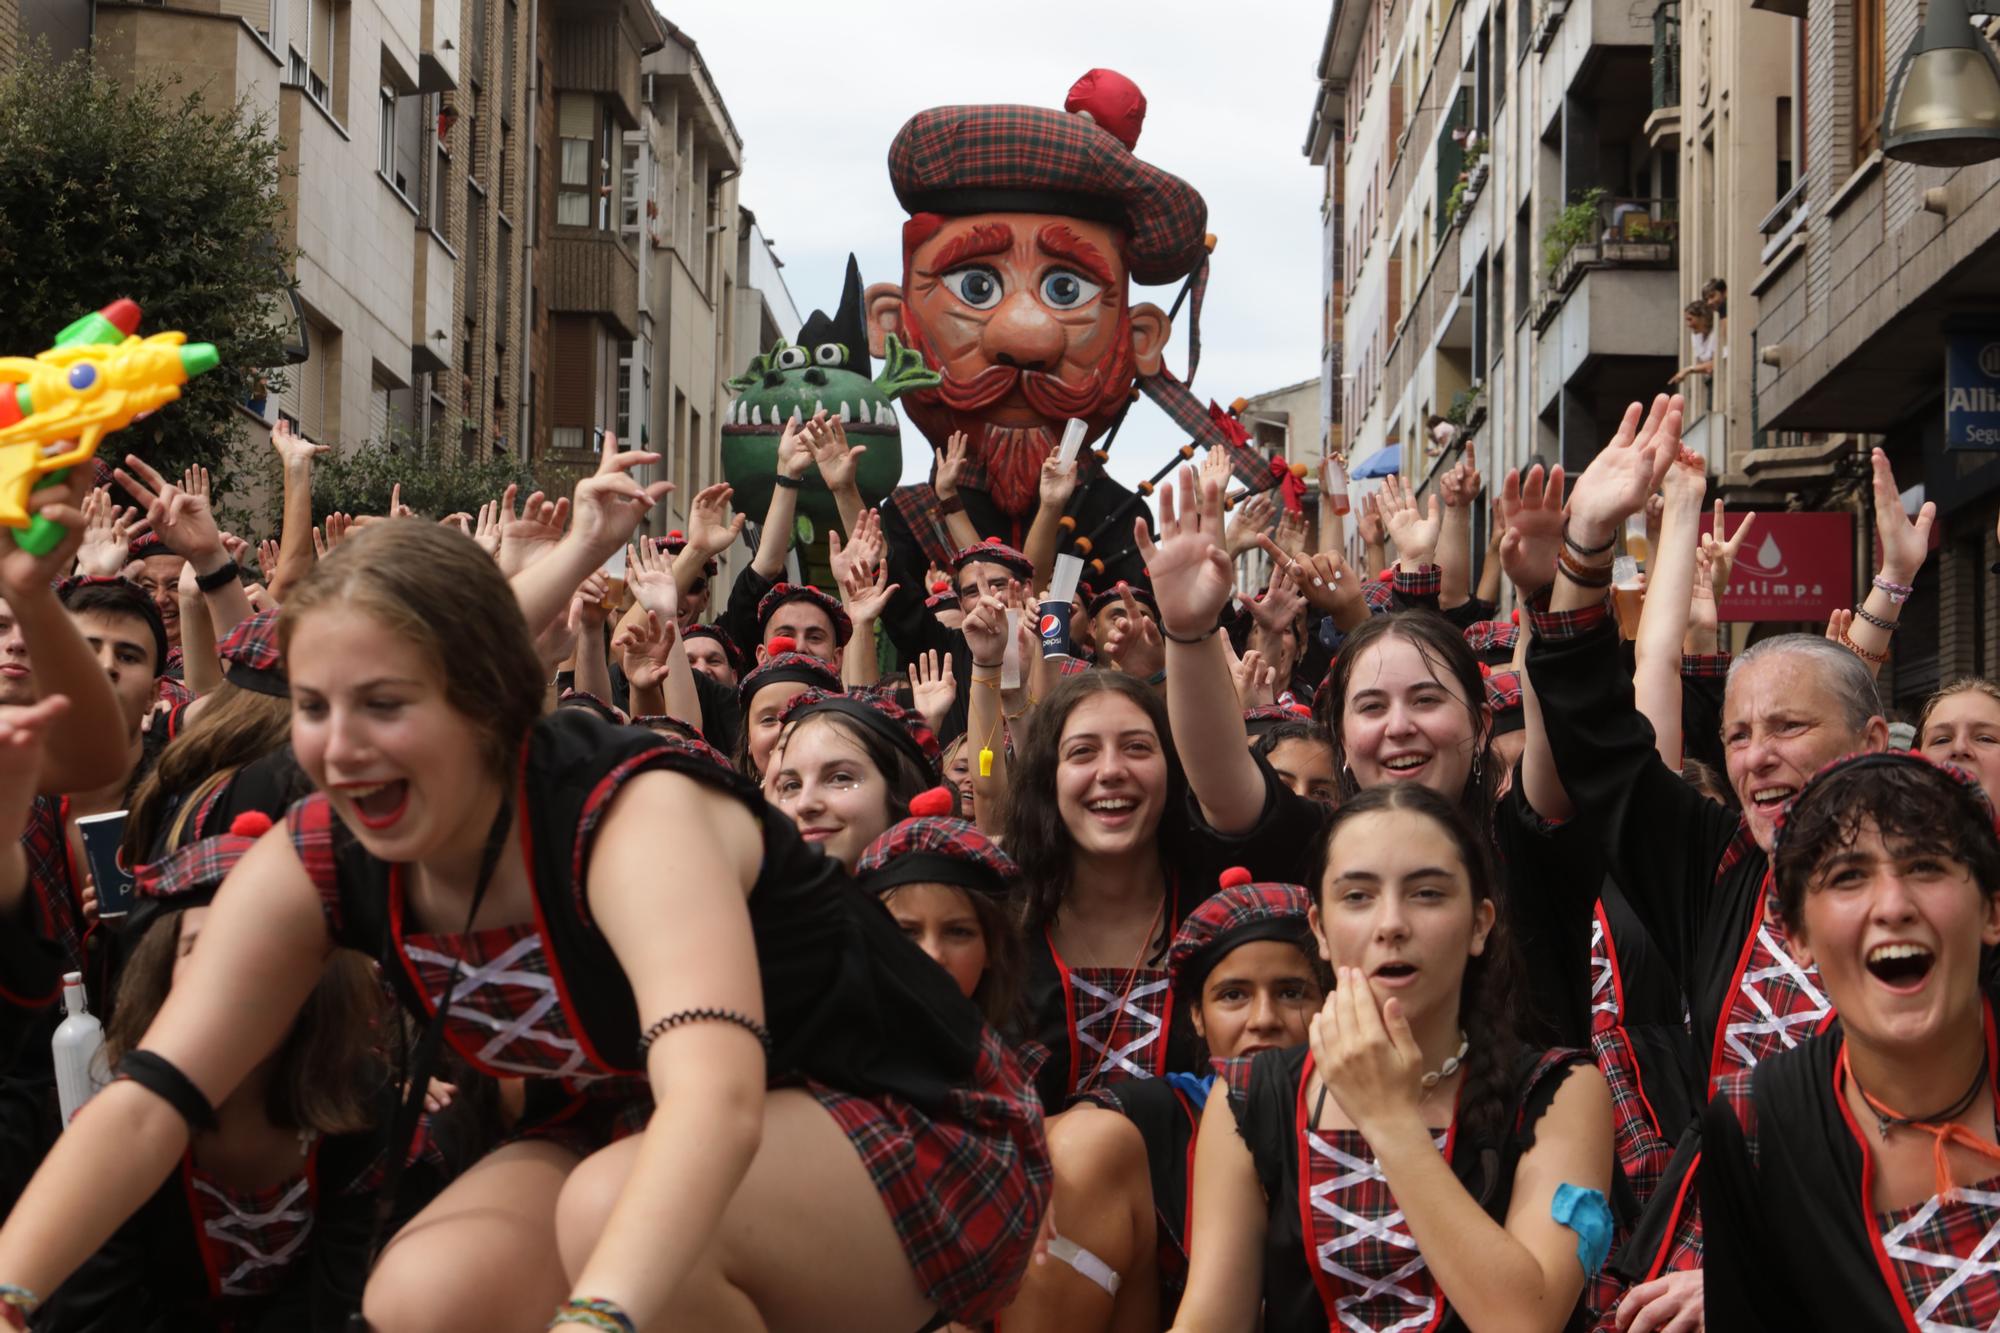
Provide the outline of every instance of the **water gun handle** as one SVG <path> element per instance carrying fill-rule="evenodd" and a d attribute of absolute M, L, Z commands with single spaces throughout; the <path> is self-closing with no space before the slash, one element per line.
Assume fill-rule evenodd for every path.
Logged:
<path fill-rule="evenodd" d="M 57 548 L 67 537 L 68 529 L 62 524 L 37 513 L 32 518 L 28 527 L 14 533 L 15 544 L 21 549 L 35 555 L 45 555 Z M 65 468 L 50 472 L 34 483 L 32 489 L 36 490 L 61 483 L 67 476 L 69 469 Z"/>

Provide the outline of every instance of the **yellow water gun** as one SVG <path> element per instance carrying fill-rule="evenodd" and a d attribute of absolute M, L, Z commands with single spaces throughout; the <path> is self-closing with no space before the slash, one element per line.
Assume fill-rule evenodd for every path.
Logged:
<path fill-rule="evenodd" d="M 62 525 L 27 512 L 31 490 L 60 482 L 70 467 L 90 461 L 105 436 L 179 397 L 183 383 L 220 363 L 212 343 L 187 343 L 184 332 L 172 331 L 141 338 L 136 333 L 142 312 L 132 300 L 122 298 L 73 322 L 59 333 L 51 347 L 33 357 L 0 357 L 0 524 L 19 530 L 15 544 L 37 555 L 53 550 L 67 535 Z"/>

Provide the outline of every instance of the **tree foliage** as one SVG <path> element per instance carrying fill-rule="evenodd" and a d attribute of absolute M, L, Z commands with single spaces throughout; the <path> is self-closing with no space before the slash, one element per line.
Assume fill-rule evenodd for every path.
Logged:
<path fill-rule="evenodd" d="M 467 459 L 455 441 L 444 435 L 428 443 L 399 437 L 385 441 L 371 441 L 327 455 L 313 466 L 313 509 L 316 523 L 334 511 L 352 514 L 387 514 L 395 486 L 401 485 L 401 502 L 423 516 L 437 518 L 458 512 L 476 513 L 482 503 L 499 498 L 508 484 L 520 484 L 524 494 L 533 488 L 526 470 L 512 457 Z M 276 513 L 269 526 L 276 532 Z"/>
<path fill-rule="evenodd" d="M 145 312 L 141 334 L 176 329 L 217 346 L 222 364 L 188 385 L 180 402 L 110 438 L 102 456 L 138 453 L 170 475 L 197 461 L 214 469 L 219 490 L 230 480 L 225 464 L 246 423 L 235 405 L 260 395 L 259 381 L 281 362 L 290 254 L 278 248 L 284 215 L 278 142 L 264 119 L 181 90 L 162 77 L 128 88 L 93 68 L 86 54 L 58 62 L 38 43 L 0 84 L 0 353 L 33 356 L 78 315 L 126 295 Z"/>

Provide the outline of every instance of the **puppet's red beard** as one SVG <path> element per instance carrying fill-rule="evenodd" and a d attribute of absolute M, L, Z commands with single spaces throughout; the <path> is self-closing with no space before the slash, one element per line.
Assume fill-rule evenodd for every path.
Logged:
<path fill-rule="evenodd" d="M 1132 386 L 1135 367 L 1129 311 L 1121 314 L 1109 351 L 1082 382 L 1073 383 L 1047 373 L 991 364 L 970 378 L 956 378 L 938 362 L 917 322 L 906 320 L 909 345 L 924 355 L 926 364 L 944 376 L 941 385 L 908 395 L 900 404 L 933 444 L 940 444 L 955 430 L 964 430 L 970 438 L 970 459 L 986 471 L 989 493 L 1002 511 L 1017 519 L 1031 516 L 1038 504 L 1041 467 L 1048 453 L 1058 443 L 1063 423 L 1074 417 L 1088 422 L 1092 435 L 1106 428 L 1126 402 Z M 1015 392 L 1043 420 L 1032 425 L 1012 426 L 987 421 L 985 412 Z"/>

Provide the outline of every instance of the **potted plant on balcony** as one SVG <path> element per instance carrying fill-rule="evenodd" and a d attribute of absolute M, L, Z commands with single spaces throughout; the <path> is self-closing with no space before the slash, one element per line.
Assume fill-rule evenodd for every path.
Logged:
<path fill-rule="evenodd" d="M 1465 157 L 1465 176 L 1468 186 L 1469 197 L 1476 197 L 1490 175 L 1490 165 L 1486 159 L 1488 140 L 1484 137 L 1477 137 L 1467 147 Z"/>
<path fill-rule="evenodd" d="M 1544 268 L 1553 286 L 1564 289 L 1582 264 L 1595 261 L 1599 256 L 1600 209 L 1607 192 L 1601 188 L 1594 187 L 1584 193 L 1580 199 L 1563 209 L 1543 232 L 1542 243 Z"/>

